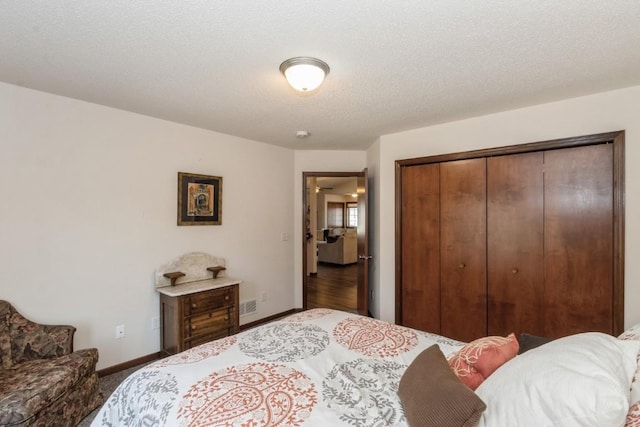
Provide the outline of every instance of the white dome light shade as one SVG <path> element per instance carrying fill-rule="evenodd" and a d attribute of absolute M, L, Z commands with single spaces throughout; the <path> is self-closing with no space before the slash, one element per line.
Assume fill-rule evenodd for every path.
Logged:
<path fill-rule="evenodd" d="M 291 86 L 296 90 L 302 92 L 309 92 L 314 90 L 321 85 L 325 77 L 329 72 L 329 66 L 324 62 L 316 58 L 304 57 L 295 57 L 287 60 L 282 63 L 279 68 Z"/>

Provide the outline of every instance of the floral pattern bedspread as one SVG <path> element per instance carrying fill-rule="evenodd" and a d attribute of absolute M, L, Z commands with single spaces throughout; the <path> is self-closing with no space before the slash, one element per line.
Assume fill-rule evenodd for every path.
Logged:
<path fill-rule="evenodd" d="M 229 337 L 205 344 L 148 365 L 128 377 L 107 400 L 94 420 L 92 426 L 364 426 L 407 426 L 397 392 L 400 378 L 411 361 L 425 348 L 437 343 L 447 357 L 460 348 L 462 343 L 443 337 L 344 312 L 325 309 L 313 309 Z"/>

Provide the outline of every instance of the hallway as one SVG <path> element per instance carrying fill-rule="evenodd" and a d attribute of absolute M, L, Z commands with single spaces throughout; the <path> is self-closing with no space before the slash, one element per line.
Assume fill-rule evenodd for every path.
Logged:
<path fill-rule="evenodd" d="M 311 276 L 307 277 L 307 308 L 329 308 L 333 309 L 353 312 L 357 312 L 357 263 L 342 266 L 342 265 L 319 263 L 317 276 Z"/>

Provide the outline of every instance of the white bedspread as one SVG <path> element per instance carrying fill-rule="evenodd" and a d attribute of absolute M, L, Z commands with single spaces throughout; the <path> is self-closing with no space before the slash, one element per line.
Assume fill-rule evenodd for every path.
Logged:
<path fill-rule="evenodd" d="M 407 366 L 422 350 L 437 342 L 446 357 L 460 348 L 462 343 L 443 337 L 348 313 L 324 309 L 314 309 L 219 340 L 205 344 L 146 366 L 126 379 L 107 400 L 91 426 L 341 426 L 405 426 L 406 422 L 397 393 L 399 381 Z"/>

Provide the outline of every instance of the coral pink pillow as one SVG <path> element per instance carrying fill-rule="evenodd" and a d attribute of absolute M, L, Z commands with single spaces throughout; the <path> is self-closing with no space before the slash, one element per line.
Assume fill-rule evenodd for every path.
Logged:
<path fill-rule="evenodd" d="M 640 400 L 631 405 L 626 418 L 625 427 L 640 427 Z"/>
<path fill-rule="evenodd" d="M 514 334 L 512 333 L 505 337 L 494 336 L 479 338 L 466 345 L 449 360 L 449 364 L 451 368 L 461 381 L 471 389 L 474 390 L 488 377 L 503 364 L 516 356 L 519 350 L 519 344 Z"/>
<path fill-rule="evenodd" d="M 640 427 L 640 353 L 637 356 L 637 368 L 632 380 L 630 392 L 630 400 L 631 404 L 628 413 L 625 427 Z M 618 337 L 618 339 L 640 341 L 640 324 L 636 324 Z"/>

